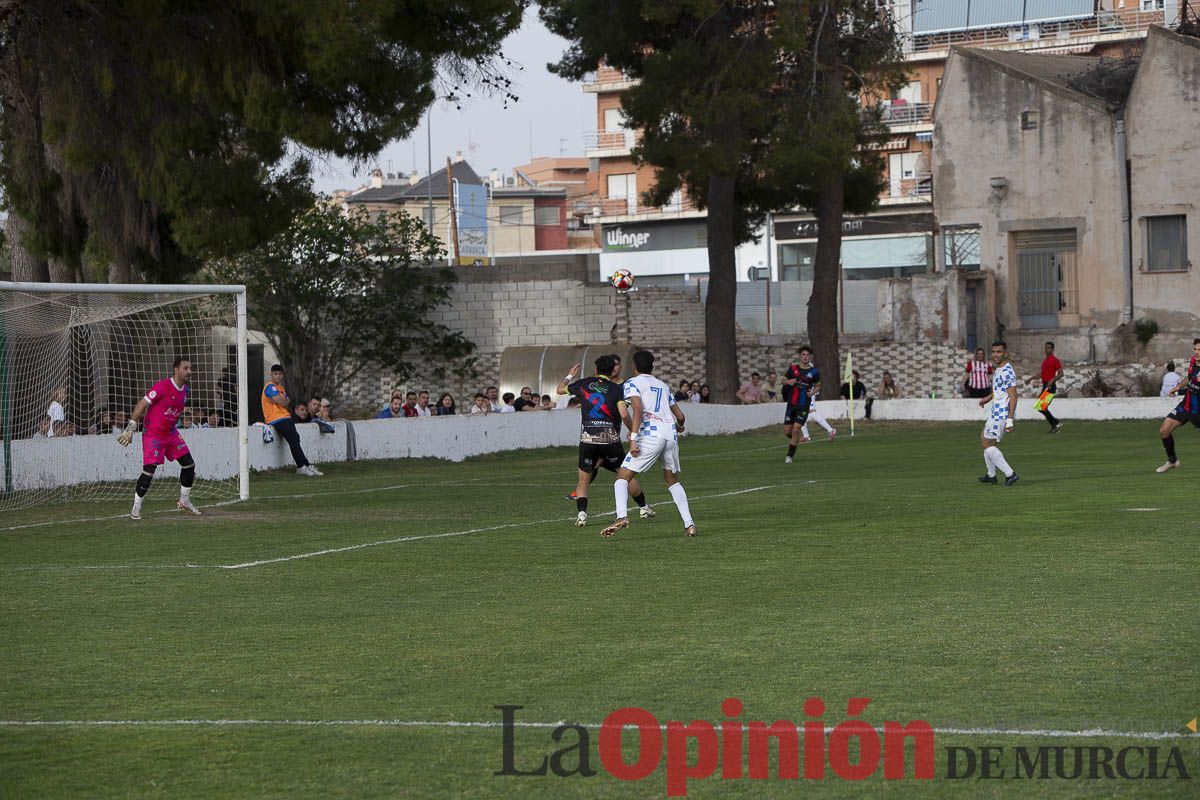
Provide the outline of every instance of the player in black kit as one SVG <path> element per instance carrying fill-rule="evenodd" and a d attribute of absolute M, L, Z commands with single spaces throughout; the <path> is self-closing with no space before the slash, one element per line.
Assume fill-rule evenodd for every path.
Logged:
<path fill-rule="evenodd" d="M 583 527 L 587 522 L 588 488 L 600 468 L 616 472 L 622 464 L 625 454 L 620 435 L 621 423 L 626 414 L 622 386 L 613 380 L 618 361 L 614 355 L 604 355 L 595 360 L 597 376 L 574 380 L 582 365 L 576 363 L 557 388 L 558 395 L 572 395 L 580 401 L 581 423 L 578 468 L 578 481 L 575 493 L 577 512 L 576 526 Z M 656 514 L 647 504 L 640 486 L 631 480 L 629 493 L 639 507 L 641 518 L 652 518 Z"/>

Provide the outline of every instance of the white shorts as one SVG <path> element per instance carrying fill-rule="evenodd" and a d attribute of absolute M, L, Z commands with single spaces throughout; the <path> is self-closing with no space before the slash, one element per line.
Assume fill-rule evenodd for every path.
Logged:
<path fill-rule="evenodd" d="M 999 442 L 1003 437 L 1006 427 L 1006 419 L 993 419 L 989 418 L 983 429 L 983 434 L 984 438 L 991 439 Z"/>
<path fill-rule="evenodd" d="M 681 472 L 679 463 L 678 444 L 677 440 L 669 440 L 656 437 L 647 437 L 639 440 L 639 452 L 636 457 L 631 453 L 627 454 L 621 466 L 639 474 L 646 472 L 653 467 L 661 456 L 663 463 L 663 468 L 675 473 Z"/>

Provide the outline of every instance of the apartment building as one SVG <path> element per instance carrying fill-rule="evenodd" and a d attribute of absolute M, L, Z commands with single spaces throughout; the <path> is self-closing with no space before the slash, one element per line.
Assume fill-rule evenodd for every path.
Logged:
<path fill-rule="evenodd" d="M 910 81 L 883 101 L 883 119 L 891 135 L 878 146 L 887 164 L 886 179 L 876 212 L 844 221 L 842 315 L 845 332 L 871 333 L 878 329 L 879 297 L 890 296 L 877 283 L 947 269 L 979 270 L 979 243 L 972 229 L 941 233 L 934 214 L 933 113 L 953 46 L 1048 55 L 1125 56 L 1139 52 L 1150 26 L 1178 20 L 1181 0 L 884 0 L 902 35 Z M 653 168 L 635 165 L 630 155 L 639 134 L 626 126 L 620 110 L 620 95 L 633 84 L 618 71 L 601 65 L 582 88 L 596 95 L 596 129 L 585 138 L 585 153 L 597 175 L 597 187 L 589 218 L 601 226 L 605 252 L 601 255 L 602 272 L 633 263 L 627 252 L 632 241 L 685 242 L 689 253 L 658 253 L 644 262 L 655 273 L 687 268 L 686 278 L 700 281 L 707 272 L 702 240 L 678 233 L 689 226 L 702 230 L 703 215 L 682 195 L 663 208 L 643 208 L 639 196 L 653 182 Z M 779 280 L 786 303 L 803 305 L 807 300 L 816 248 L 815 218 L 803 211 L 783 209 L 773 216 L 770 231 L 762 231 L 763 243 L 739 251 L 738 280 Z M 803 330 L 803 314 L 793 314 L 792 330 Z M 609 239 L 621 255 L 609 254 Z M 954 120 L 942 118 L 941 124 L 952 127 Z"/>

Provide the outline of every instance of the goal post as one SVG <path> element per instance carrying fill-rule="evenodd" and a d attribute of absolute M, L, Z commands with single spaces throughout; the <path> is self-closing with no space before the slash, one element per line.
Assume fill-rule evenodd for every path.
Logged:
<path fill-rule="evenodd" d="M 132 446 L 123 449 L 115 439 L 131 410 L 155 382 L 171 376 L 175 357 L 191 359 L 193 369 L 188 402 L 180 421 L 180 431 L 197 461 L 194 498 L 212 500 L 249 498 L 247 316 L 246 287 L 238 285 L 200 285 L 75 284 L 0 282 L 0 432 L 3 438 L 3 480 L 0 484 L 0 511 L 62 500 L 129 499 L 142 462 L 140 428 Z M 157 474 L 150 495 L 161 495 L 179 468 L 168 462 Z"/>

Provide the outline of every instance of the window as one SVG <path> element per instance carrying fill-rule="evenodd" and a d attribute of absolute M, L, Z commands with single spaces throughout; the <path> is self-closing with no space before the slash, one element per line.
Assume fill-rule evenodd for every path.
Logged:
<path fill-rule="evenodd" d="M 981 260 L 980 255 L 981 249 L 980 226 L 943 227 L 944 262 L 946 269 L 980 270 Z"/>
<path fill-rule="evenodd" d="M 560 206 L 546 206 L 544 207 L 535 207 L 534 212 L 534 217 L 535 225 L 540 226 L 559 226 L 561 222 Z"/>
<path fill-rule="evenodd" d="M 621 131 L 625 129 L 624 116 L 620 108 L 609 108 L 604 110 L 604 131 L 612 133 Z"/>
<path fill-rule="evenodd" d="M 430 209 L 428 205 L 423 205 L 420 210 L 421 218 L 428 229 L 432 230 L 435 210 Z"/>
<path fill-rule="evenodd" d="M 1146 243 L 1145 265 L 1147 271 L 1164 271 L 1183 270 L 1188 268 L 1186 232 L 1186 218 L 1182 215 L 1144 217 L 1143 221 Z"/>
<path fill-rule="evenodd" d="M 1140 11 L 1147 11 L 1164 10 L 1164 0 L 1140 0 Z"/>
<path fill-rule="evenodd" d="M 499 221 L 501 225 L 520 225 L 523 221 L 523 206 L 499 206 Z"/>
<path fill-rule="evenodd" d="M 625 198 L 636 193 L 636 174 L 631 173 L 629 174 L 615 174 L 607 176 L 608 198 Z"/>
<path fill-rule="evenodd" d="M 1021 130 L 1033 130 L 1038 128 L 1038 112 L 1031 110 L 1021 111 L 1020 122 Z"/>
<path fill-rule="evenodd" d="M 784 281 L 813 281 L 813 265 L 815 257 L 816 247 L 816 242 L 805 242 L 807 243 L 787 244 L 779 245 L 779 251 L 780 279 Z"/>

